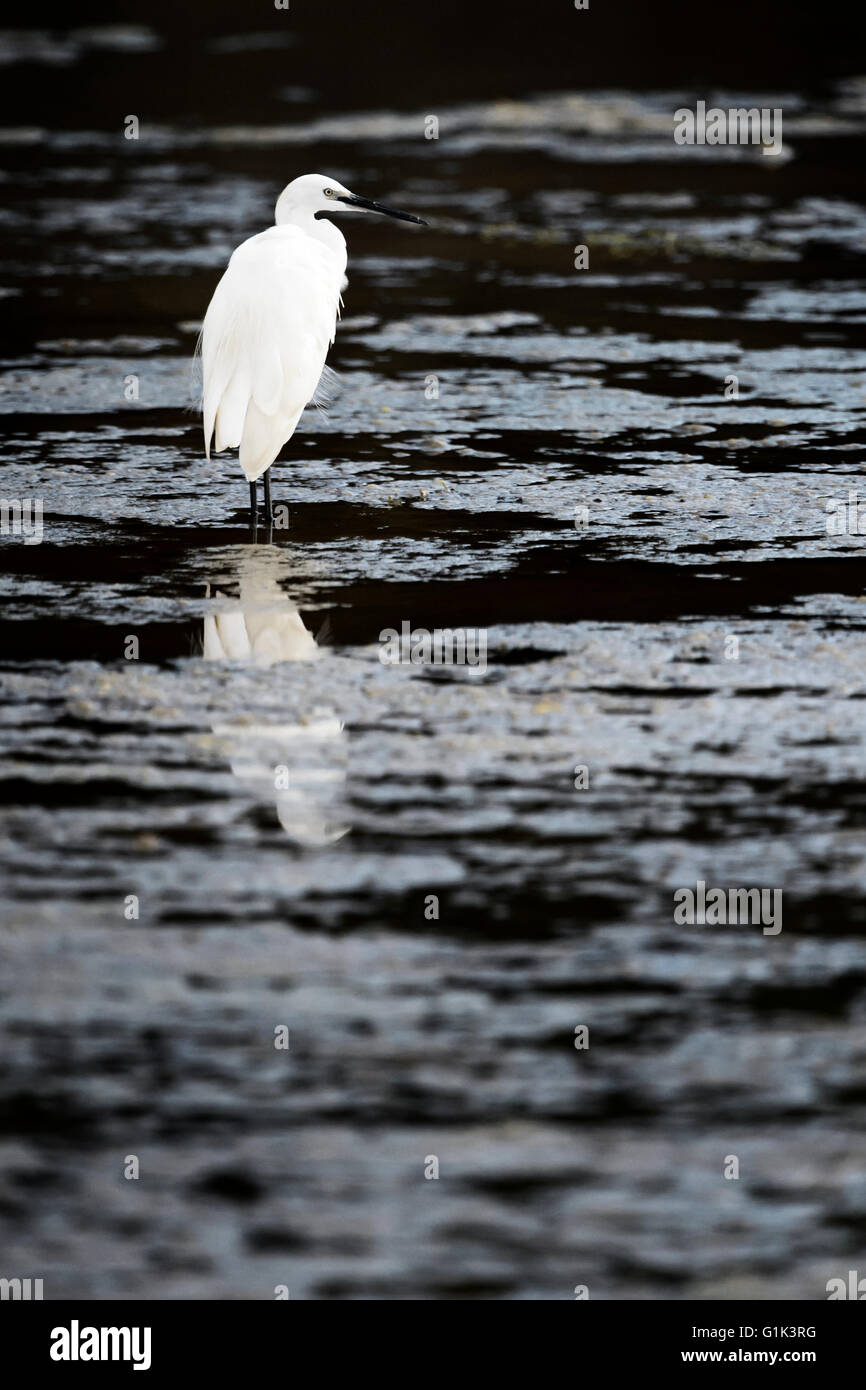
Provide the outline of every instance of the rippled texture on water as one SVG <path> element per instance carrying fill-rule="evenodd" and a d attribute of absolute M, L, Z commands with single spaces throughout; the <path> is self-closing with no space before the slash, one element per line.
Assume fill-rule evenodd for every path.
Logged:
<path fill-rule="evenodd" d="M 314 63 L 314 35 L 294 13 L 283 29 L 186 33 L 158 21 L 0 34 L 0 61 L 15 102 L 1 129 L 4 496 L 44 498 L 42 544 L 3 535 L 3 895 L 0 1110 L 5 1267 L 44 1274 L 47 1297 L 263 1298 L 284 1282 L 295 1298 L 569 1298 L 579 1282 L 603 1298 L 816 1298 L 854 1259 L 866 1212 L 864 1177 L 864 536 L 827 534 L 827 504 L 862 490 L 866 401 L 866 77 L 842 76 L 808 91 L 752 81 L 695 92 L 661 56 L 656 88 L 632 84 L 637 41 L 582 85 L 532 47 L 521 90 L 494 42 L 492 65 L 454 54 L 452 86 L 402 74 L 393 93 Z M 191 359 L 203 311 L 233 246 L 268 223 L 281 185 L 313 168 L 428 218 L 427 229 L 347 218 L 350 285 L 332 362 L 340 387 L 327 413 L 308 409 L 274 476 L 290 524 L 249 544 L 246 487 L 232 455 L 204 461 Z M 718 106 L 782 106 L 785 151 L 674 146 L 671 113 L 704 94 Z M 698 882 L 783 889 L 784 930 L 674 925 L 673 893 Z M 391 668 L 378 660 L 379 632 L 413 626 L 487 629 L 487 670 Z M 126 1153 L 142 1155 L 142 1180 L 122 1180 Z M 122 139 L 125 113 L 139 110 L 141 140 Z M 728 1154 L 740 1157 L 741 1181 L 721 1177 Z M 440 139 L 423 139 L 428 112 L 438 112 Z M 439 1157 L 439 1183 L 423 1180 L 427 1155 Z M 575 246 L 589 246 L 590 269 L 574 269 Z"/>

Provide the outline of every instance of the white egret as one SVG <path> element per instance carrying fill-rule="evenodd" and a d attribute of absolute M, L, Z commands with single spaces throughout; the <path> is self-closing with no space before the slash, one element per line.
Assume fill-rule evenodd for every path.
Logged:
<path fill-rule="evenodd" d="M 256 480 L 264 473 L 266 512 L 271 517 L 270 466 L 294 431 L 305 406 L 314 399 L 336 331 L 346 280 L 346 239 L 329 217 L 350 210 L 378 213 L 426 226 L 421 218 L 353 194 L 338 181 L 315 173 L 293 179 L 277 200 L 274 226 L 246 240 L 235 250 L 209 304 L 201 333 L 205 451 L 239 447 L 239 463 L 249 483 L 252 518 L 256 519 Z"/>

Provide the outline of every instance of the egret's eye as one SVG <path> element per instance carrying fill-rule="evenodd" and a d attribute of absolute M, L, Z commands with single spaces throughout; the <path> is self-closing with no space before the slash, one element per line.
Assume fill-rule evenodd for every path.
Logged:
<path fill-rule="evenodd" d="M 325 196 L 331 197 L 335 196 L 335 191 L 330 188 L 325 188 L 324 191 Z"/>

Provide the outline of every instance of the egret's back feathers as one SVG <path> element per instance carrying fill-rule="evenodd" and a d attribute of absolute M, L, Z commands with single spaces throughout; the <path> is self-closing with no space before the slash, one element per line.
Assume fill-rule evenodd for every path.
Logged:
<path fill-rule="evenodd" d="M 311 401 L 315 405 L 322 411 L 326 411 L 336 397 L 339 385 L 339 375 L 329 367 L 325 365 Z"/>

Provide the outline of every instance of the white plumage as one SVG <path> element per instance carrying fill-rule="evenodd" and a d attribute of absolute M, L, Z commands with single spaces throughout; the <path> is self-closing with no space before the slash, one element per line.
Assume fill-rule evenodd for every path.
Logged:
<path fill-rule="evenodd" d="M 345 238 L 327 215 L 353 209 L 379 212 L 416 223 L 422 220 L 355 196 L 341 184 L 322 175 L 304 175 L 287 186 L 276 205 L 275 226 L 247 240 L 234 253 L 208 307 L 201 335 L 205 451 L 239 448 L 241 469 L 252 484 L 266 471 L 291 436 L 306 405 L 314 398 L 336 330 L 347 261 Z"/>

